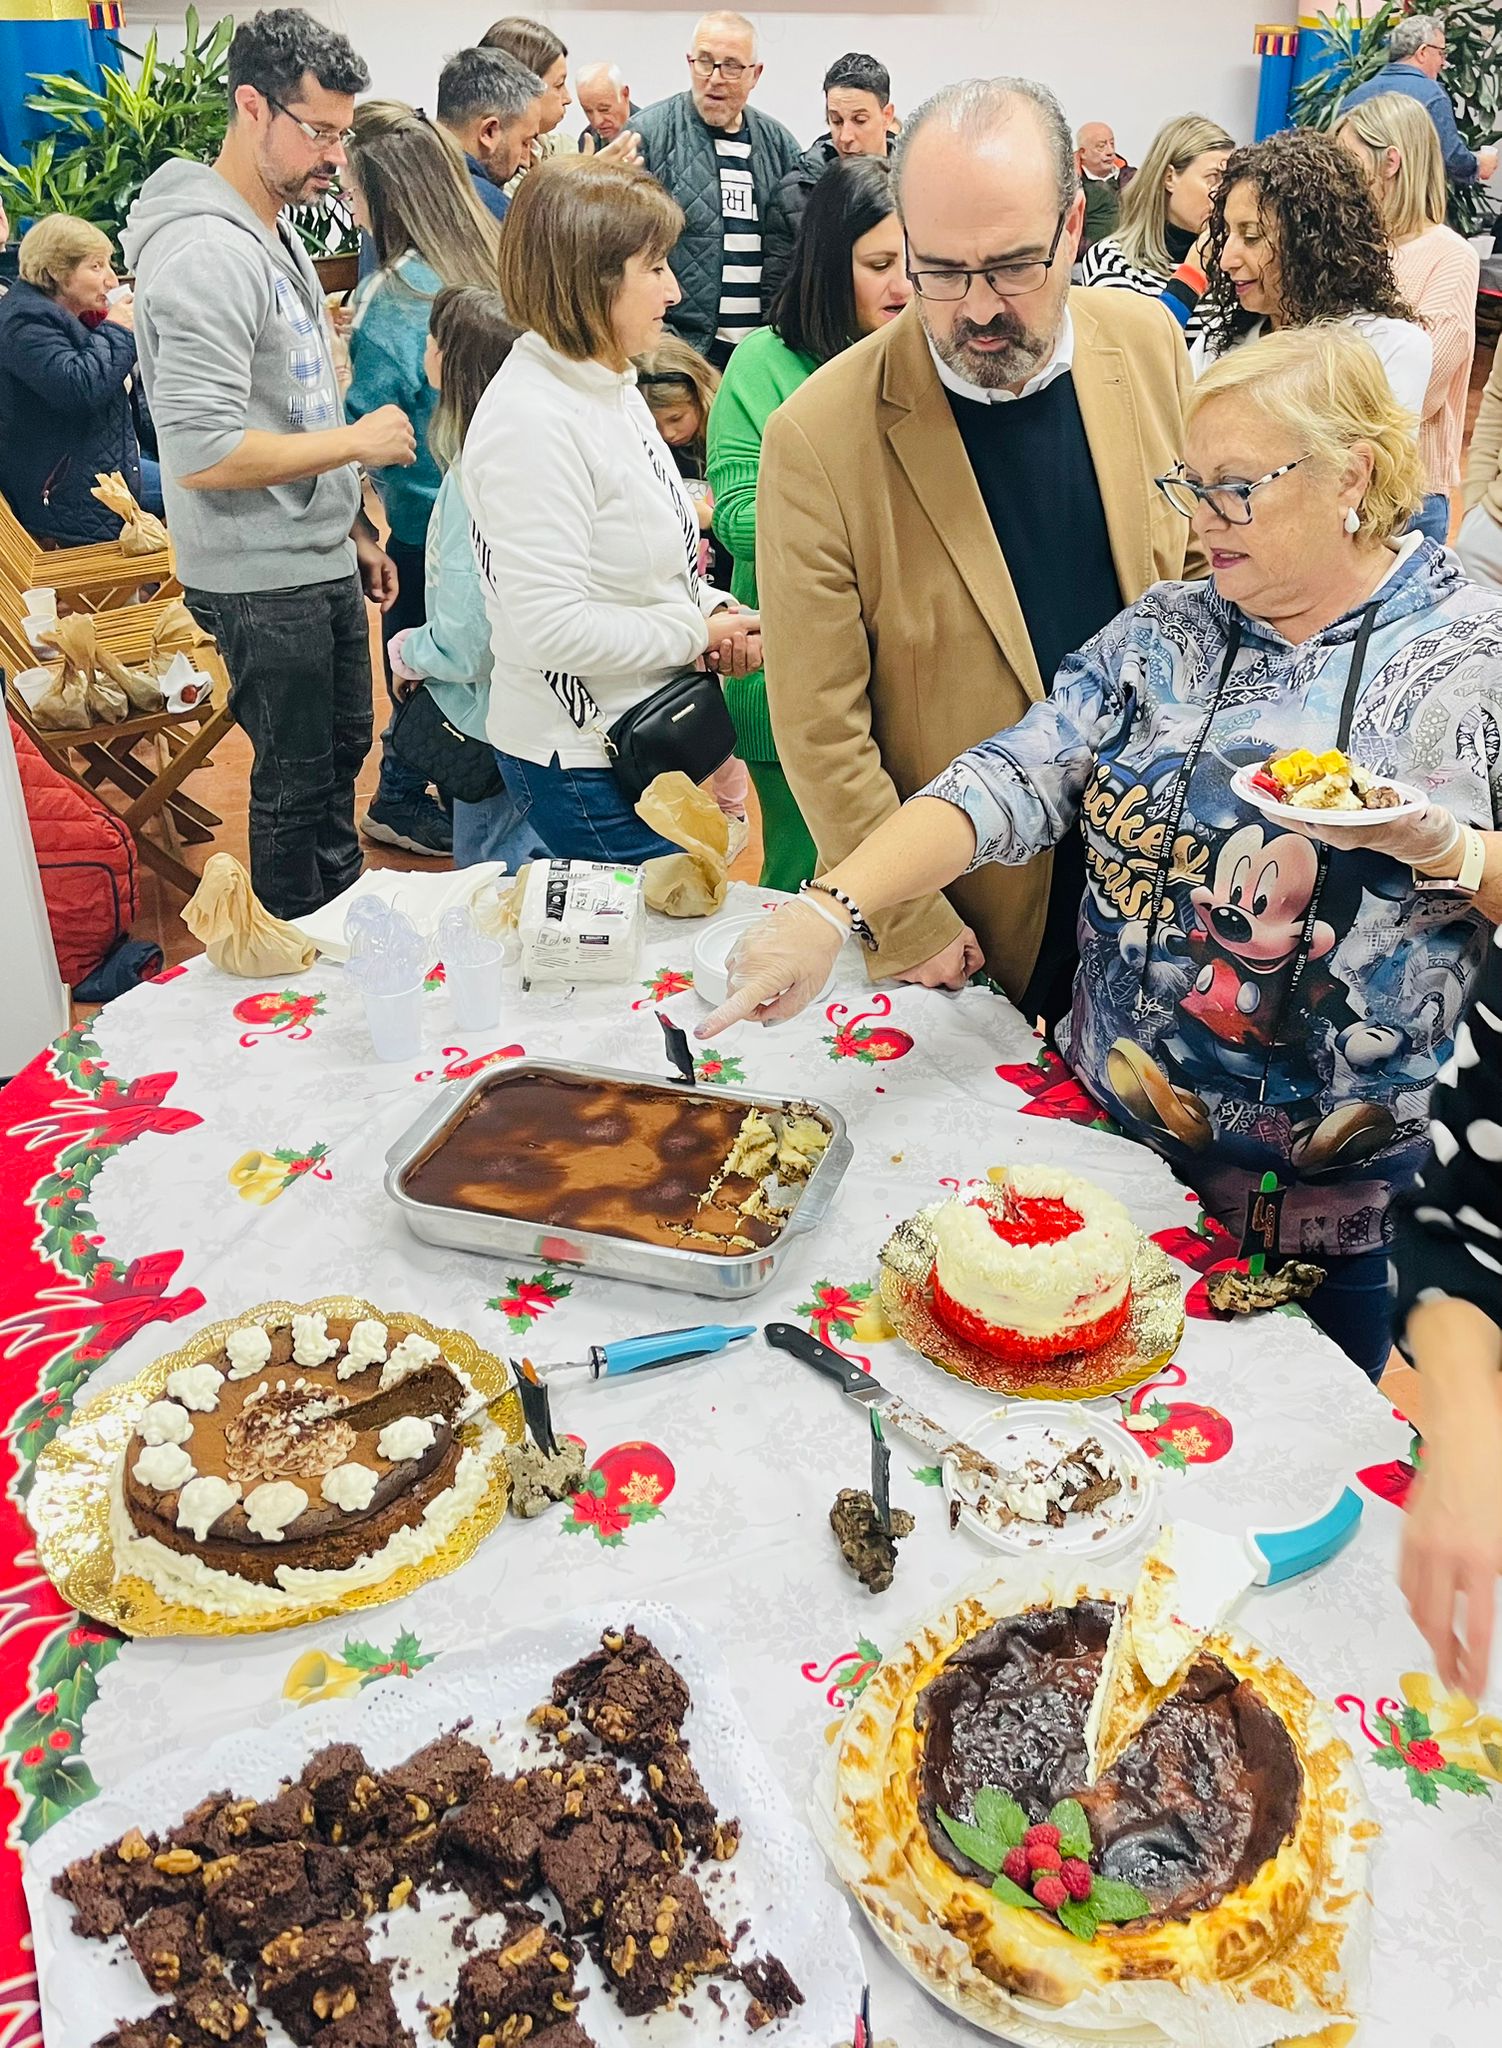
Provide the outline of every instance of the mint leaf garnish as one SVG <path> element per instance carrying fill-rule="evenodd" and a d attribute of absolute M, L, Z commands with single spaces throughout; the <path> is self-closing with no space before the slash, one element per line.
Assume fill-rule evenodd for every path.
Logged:
<path fill-rule="evenodd" d="M 985 1829 L 955 1819 L 939 1808 L 938 1818 L 951 1843 L 969 1860 L 991 1873 L 998 1872 L 1010 1845 Z"/>
<path fill-rule="evenodd" d="M 1089 1903 L 1099 1921 L 1126 1922 L 1151 1913 L 1151 1903 L 1145 1893 L 1129 1883 L 1096 1875 Z"/>
<path fill-rule="evenodd" d="M 1088 1861 L 1094 1851 L 1085 1809 L 1077 1800 L 1067 1798 L 1058 1802 L 1050 1811 L 1049 1820 L 1060 1832 L 1060 1856 Z"/>
<path fill-rule="evenodd" d="M 1058 1920 L 1076 1938 L 1085 1942 L 1094 1941 L 1101 1919 L 1093 1895 L 1086 1902 L 1067 1898 L 1058 1909 Z"/>
<path fill-rule="evenodd" d="M 1046 1910 L 1032 1895 L 1016 1884 L 1003 1873 L 996 1876 L 991 1889 L 998 1901 L 1005 1904 L 1041 1913 Z"/>
<path fill-rule="evenodd" d="M 1019 1847 L 1028 1826 L 1028 1817 L 1020 1805 L 1003 1791 L 987 1786 L 977 1791 L 973 1802 L 976 1824 L 986 1833 L 1003 1842 L 1006 1848 Z"/>

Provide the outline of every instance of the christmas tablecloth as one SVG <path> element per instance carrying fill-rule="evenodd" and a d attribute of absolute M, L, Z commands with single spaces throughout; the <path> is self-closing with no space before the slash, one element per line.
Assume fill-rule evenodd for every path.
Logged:
<path fill-rule="evenodd" d="M 42 1055 L 0 1095 L 0 1361 L 7 1482 L 0 1529 L 0 1701 L 8 1837 L 0 1858 L 0 2044 L 39 2041 L 17 1857 L 59 1816 L 151 1758 L 412 1672 L 507 1625 L 632 1593 L 669 1599 L 716 1632 L 756 1734 L 799 1803 L 838 1718 L 918 1611 L 937 1605 L 989 1555 L 950 1528 L 937 1473 L 894 1444 L 893 1499 L 918 1517 L 891 1592 L 872 1599 L 844 1569 L 825 1520 L 836 1489 L 867 1482 L 864 1415 L 799 1364 L 757 1343 L 657 1378 L 573 1386 L 554 1398 L 558 1423 L 587 1442 L 590 1471 L 577 1497 L 537 1523 L 508 1522 L 459 1573 L 396 1605 L 291 1634 L 218 1641 L 124 1641 L 61 1607 L 30 1551 L 24 1506 L 36 1454 L 88 1394 L 131 1375 L 198 1326 L 264 1300 L 349 1292 L 471 1331 L 490 1348 L 563 1359 L 596 1342 L 719 1314 L 687 1296 L 424 1246 L 409 1237 L 381 1193 L 385 1151 L 442 1082 L 525 1052 L 661 1072 L 660 1006 L 690 1025 L 703 1011 L 689 984 L 695 926 L 652 920 L 638 986 L 507 996 L 500 1030 L 476 1036 L 454 1028 L 440 970 L 430 976 L 425 1054 L 405 1067 L 373 1063 L 353 986 L 322 961 L 284 987 L 235 981 L 200 960 L 128 995 Z M 832 1211 L 746 1318 L 796 1318 L 960 1431 L 994 1405 L 892 1339 L 873 1300 L 876 1254 L 893 1221 L 998 1162 L 1060 1161 L 1110 1189 L 1182 1266 L 1191 1317 L 1175 1363 L 1108 1409 L 1148 1416 L 1167 1509 L 1231 1530 L 1307 1517 L 1345 1481 L 1362 1489 L 1367 1510 L 1352 1546 L 1311 1579 L 1248 1596 L 1242 1620 L 1316 1687 L 1361 1759 L 1381 1822 L 1374 1960 L 1361 2048 L 1480 2048 L 1502 2007 L 1496 1912 L 1502 1896 L 1502 1722 L 1438 1693 L 1393 1578 L 1412 1434 L 1353 1368 L 1297 1313 L 1231 1325 L 1209 1317 L 1198 1278 L 1230 1249 L 1158 1160 L 1117 1136 L 997 995 L 868 990 L 849 956 L 829 1001 L 771 1032 L 744 1026 L 699 1055 L 700 1079 L 826 1099 L 847 1117 L 857 1156 Z M 913 2048 L 964 2035 L 865 1936 L 877 2032 Z M 741 886 L 730 910 L 761 900 Z"/>

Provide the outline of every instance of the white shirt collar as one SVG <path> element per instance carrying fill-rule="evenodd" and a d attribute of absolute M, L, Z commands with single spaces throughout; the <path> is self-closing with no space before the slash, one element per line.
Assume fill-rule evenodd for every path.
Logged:
<path fill-rule="evenodd" d="M 1030 397 L 1072 370 L 1075 340 L 1071 311 L 1066 301 L 1059 331 L 1052 354 L 1042 367 L 1026 382 L 1020 392 L 982 387 L 970 383 L 942 359 L 925 327 L 925 334 L 939 379 L 951 391 L 973 402 L 984 404 L 1008 403 Z"/>

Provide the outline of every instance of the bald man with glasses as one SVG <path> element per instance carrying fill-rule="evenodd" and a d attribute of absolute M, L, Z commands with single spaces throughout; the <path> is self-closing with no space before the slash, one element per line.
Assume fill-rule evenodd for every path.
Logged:
<path fill-rule="evenodd" d="M 722 368 L 738 342 L 760 325 L 764 221 L 775 188 L 800 155 L 797 139 L 778 122 L 747 104 L 762 73 L 755 27 L 743 14 L 716 12 L 705 15 L 695 27 L 687 56 L 689 89 L 649 108 L 634 121 L 644 164 L 683 207 L 687 224 L 671 260 L 684 297 L 667 317 L 672 330 Z"/>

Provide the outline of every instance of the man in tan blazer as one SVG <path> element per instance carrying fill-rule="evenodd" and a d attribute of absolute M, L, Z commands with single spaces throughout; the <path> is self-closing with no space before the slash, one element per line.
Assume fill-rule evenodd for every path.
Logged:
<path fill-rule="evenodd" d="M 917 112 L 898 147 L 898 196 L 917 299 L 894 323 L 824 366 L 769 419 L 758 489 L 758 575 L 769 700 L 780 758 L 826 867 L 842 858 L 959 752 L 1018 720 L 1051 684 L 1057 663 L 1155 582 L 1183 576 L 1190 528 L 1152 484 L 1178 458 L 1189 362 L 1180 331 L 1162 306 L 1129 293 L 1069 289 L 1084 210 L 1065 116 L 1048 90 L 1022 80 L 986 80 L 949 89 Z M 957 988 L 982 962 L 1027 1012 L 1054 1020 L 1067 1006 L 1084 872 L 1077 832 L 1023 869 L 990 868 L 879 918 L 871 975 Z"/>

